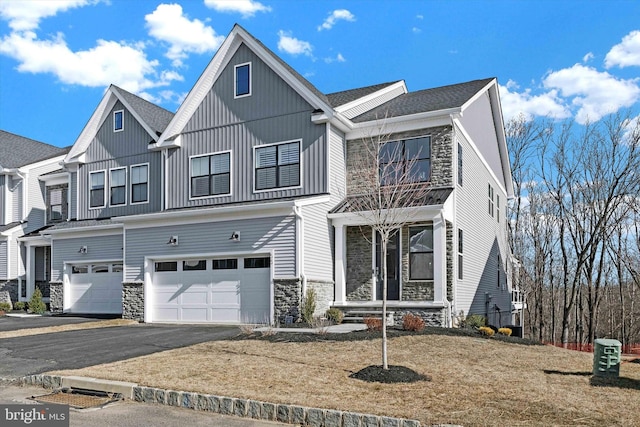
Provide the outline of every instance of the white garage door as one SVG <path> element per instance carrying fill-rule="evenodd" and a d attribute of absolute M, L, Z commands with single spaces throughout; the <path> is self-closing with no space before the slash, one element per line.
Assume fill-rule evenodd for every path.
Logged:
<path fill-rule="evenodd" d="M 196 323 L 204 322 L 221 323 L 264 323 L 270 321 L 270 257 L 241 257 L 236 258 L 167 261 L 156 262 L 152 288 L 152 321 Z"/>
<path fill-rule="evenodd" d="M 122 263 L 80 264 L 71 266 L 71 274 L 69 274 L 69 287 L 70 291 L 69 306 L 65 307 L 65 311 L 73 313 L 116 314 L 122 314 L 122 282 L 123 278 Z"/>

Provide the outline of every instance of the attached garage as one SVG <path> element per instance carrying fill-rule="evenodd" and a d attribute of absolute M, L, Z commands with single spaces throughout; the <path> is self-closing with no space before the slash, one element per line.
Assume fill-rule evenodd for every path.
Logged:
<path fill-rule="evenodd" d="M 113 262 L 111 263 L 79 264 L 70 265 L 68 277 L 69 289 L 69 296 L 65 308 L 65 312 L 74 313 L 101 314 L 122 314 L 122 289 L 123 273 L 122 262 Z"/>
<path fill-rule="evenodd" d="M 271 279 L 270 258 L 253 256 L 206 259 L 163 260 L 154 262 L 154 270 L 152 278 L 150 307 L 152 322 L 217 323 L 264 323 L 270 321 Z"/>

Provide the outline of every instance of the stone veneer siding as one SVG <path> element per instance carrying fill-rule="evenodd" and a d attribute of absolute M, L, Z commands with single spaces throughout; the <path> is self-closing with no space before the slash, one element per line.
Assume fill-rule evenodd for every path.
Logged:
<path fill-rule="evenodd" d="M 372 245 L 370 241 L 366 236 L 371 236 L 371 227 L 356 227 L 347 227 L 346 234 L 346 269 L 345 273 L 346 279 L 346 297 L 347 301 L 370 301 L 372 298 L 372 288 L 373 284 L 372 269 Z"/>
<path fill-rule="evenodd" d="M 43 298 L 49 298 L 50 296 L 50 287 L 49 282 L 45 281 L 38 280 L 35 284 L 35 288 L 40 289 Z"/>
<path fill-rule="evenodd" d="M 144 282 L 123 282 L 122 287 L 122 306 L 123 304 L 122 318 L 133 320 L 140 322 L 144 322 Z"/>
<path fill-rule="evenodd" d="M 274 314 L 276 323 L 285 324 L 288 316 L 291 316 L 290 320 L 293 322 L 298 322 L 301 318 L 302 287 L 300 279 L 274 279 Z"/>
<path fill-rule="evenodd" d="M 7 292 L 12 302 L 14 302 L 18 301 L 18 282 L 14 280 L 12 280 L 8 281 L 0 282 L 0 292 Z"/>
<path fill-rule="evenodd" d="M 394 320 L 395 324 L 402 325 L 404 316 L 410 313 L 421 317 L 425 322 L 425 326 L 440 327 L 446 327 L 446 310 L 444 309 L 413 308 L 401 309 L 394 306 Z"/>
<path fill-rule="evenodd" d="M 53 281 L 49 283 L 50 313 L 63 313 L 63 281 Z"/>
<path fill-rule="evenodd" d="M 328 308 L 329 309 L 334 299 L 334 281 L 326 281 L 307 279 L 307 285 L 306 283 L 307 291 L 312 288 L 315 292 L 316 296 L 316 309 L 313 316 L 323 316 Z"/>

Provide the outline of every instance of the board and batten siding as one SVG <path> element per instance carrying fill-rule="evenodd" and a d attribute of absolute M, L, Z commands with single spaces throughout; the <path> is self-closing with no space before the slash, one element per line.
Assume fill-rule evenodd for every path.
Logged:
<path fill-rule="evenodd" d="M 504 208 L 506 201 L 506 195 L 498 186 L 481 160 L 461 133 L 456 130 L 456 142 L 462 144 L 463 156 L 463 186 L 456 185 L 456 216 L 454 234 L 454 274 L 456 285 L 455 298 L 455 309 L 457 313 L 463 310 L 465 316 L 471 313 L 485 315 L 485 292 L 492 295 L 491 306 L 497 304 L 501 310 L 510 312 L 510 295 L 506 285 L 506 276 L 498 264 L 498 254 L 504 264 L 508 259 L 508 248 L 506 238 L 506 225 L 504 215 Z M 500 196 L 500 221 L 489 214 L 488 183 L 493 186 L 495 194 Z M 458 280 L 458 229 L 463 229 L 463 280 Z M 498 287 L 498 274 L 502 284 Z"/>
<path fill-rule="evenodd" d="M 62 281 L 64 272 L 64 264 L 70 262 L 77 264 L 81 264 L 89 262 L 110 261 L 118 261 L 123 259 L 123 238 L 122 234 L 109 235 L 90 237 L 83 237 L 63 239 L 52 239 L 52 252 L 51 281 Z M 83 246 L 87 246 L 87 253 L 83 254 L 79 253 L 79 248 Z"/>
<path fill-rule="evenodd" d="M 144 258 L 160 257 L 164 259 L 170 258 L 176 260 L 216 255 L 223 258 L 227 254 L 235 254 L 268 253 L 273 250 L 275 255 L 272 265 L 275 277 L 290 278 L 296 275 L 296 260 L 295 249 L 296 243 L 295 216 L 289 215 L 256 219 L 169 225 L 156 227 L 125 229 L 126 243 L 126 281 L 144 281 Z M 234 231 L 240 232 L 240 241 L 236 242 L 228 240 Z M 174 246 L 166 244 L 171 236 L 178 236 L 178 245 Z"/>
<path fill-rule="evenodd" d="M 78 203 L 78 176 L 77 172 L 71 172 L 69 180 L 69 188 L 68 192 L 69 198 L 69 219 L 77 219 L 78 217 L 77 211 Z"/>

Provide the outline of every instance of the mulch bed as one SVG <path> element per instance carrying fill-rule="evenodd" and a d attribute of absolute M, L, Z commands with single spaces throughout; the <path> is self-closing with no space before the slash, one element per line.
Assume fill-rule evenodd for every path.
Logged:
<path fill-rule="evenodd" d="M 387 370 L 383 369 L 382 365 L 372 365 L 350 375 L 349 377 L 352 378 L 368 382 L 391 383 L 411 383 L 421 381 L 431 381 L 430 377 L 418 373 L 409 368 L 403 366 L 389 365 Z"/>

